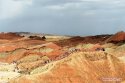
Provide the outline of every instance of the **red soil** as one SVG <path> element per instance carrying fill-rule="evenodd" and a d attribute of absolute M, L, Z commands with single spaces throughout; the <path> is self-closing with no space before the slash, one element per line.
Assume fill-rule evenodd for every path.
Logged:
<path fill-rule="evenodd" d="M 121 31 L 122 32 L 119 32 L 112 36 L 106 41 L 108 42 L 116 42 L 125 41 L 125 32 Z"/>
<path fill-rule="evenodd" d="M 81 37 L 79 36 L 73 37 L 69 39 L 62 40 L 55 42 L 56 44 L 63 47 L 66 46 L 74 46 L 80 43 L 90 43 L 94 44 L 98 43 L 103 44 L 107 38 L 108 40 L 108 38 L 112 36 L 110 35 L 96 35 L 98 36 L 93 36 Z"/>
<path fill-rule="evenodd" d="M 15 39 L 23 38 L 23 37 L 15 33 L 10 33 L 12 32 L 8 33 L 0 33 L 0 39 L 12 39 L 10 40 Z"/>

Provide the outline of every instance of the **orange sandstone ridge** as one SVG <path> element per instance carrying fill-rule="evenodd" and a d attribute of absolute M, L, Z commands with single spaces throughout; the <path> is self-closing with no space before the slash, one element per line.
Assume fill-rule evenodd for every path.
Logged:
<path fill-rule="evenodd" d="M 31 38 L 32 34 L 25 34 L 22 36 L 18 33 L 0 33 L 0 83 L 6 83 L 4 82 L 15 83 L 124 83 L 125 81 L 125 54 L 125 49 L 124 36 L 125 36 L 124 32 L 120 32 L 113 35 L 102 35 L 94 36 L 82 37 L 78 36 L 74 37 L 57 36 L 45 35 L 44 33 L 44 39 L 42 39 L 43 35 L 39 34 L 35 35 L 32 36 L 37 38 Z"/>

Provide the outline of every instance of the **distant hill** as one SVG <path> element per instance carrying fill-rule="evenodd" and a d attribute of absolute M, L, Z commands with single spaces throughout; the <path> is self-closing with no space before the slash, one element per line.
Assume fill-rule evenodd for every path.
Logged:
<path fill-rule="evenodd" d="M 107 39 L 106 42 L 115 42 L 113 43 L 124 42 L 125 40 L 125 32 L 123 31 L 119 31 L 121 32 L 118 32 L 110 37 L 110 38 Z"/>
<path fill-rule="evenodd" d="M 16 39 L 24 37 L 20 35 L 12 32 L 7 32 L 9 33 L 0 33 L 0 39 Z"/>

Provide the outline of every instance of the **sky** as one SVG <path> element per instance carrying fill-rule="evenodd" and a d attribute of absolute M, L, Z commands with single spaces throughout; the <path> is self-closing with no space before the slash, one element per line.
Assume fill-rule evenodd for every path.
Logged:
<path fill-rule="evenodd" d="M 0 32 L 26 32 L 45 33 L 51 34 L 70 35 L 79 35 L 83 36 L 90 35 L 109 34 L 115 33 L 119 31 L 124 31 L 125 29 L 125 0 L 0 0 Z"/>

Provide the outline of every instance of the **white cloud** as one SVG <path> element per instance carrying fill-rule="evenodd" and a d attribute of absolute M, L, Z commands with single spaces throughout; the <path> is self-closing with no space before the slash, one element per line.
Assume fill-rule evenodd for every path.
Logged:
<path fill-rule="evenodd" d="M 1 3 L 0 8 L 0 19 L 7 19 L 15 16 L 21 13 L 23 10 L 25 6 L 30 5 L 32 4 L 32 0 L 1 0 L 0 3 Z"/>
<path fill-rule="evenodd" d="M 46 8 L 54 10 L 62 10 L 72 8 L 70 9 L 75 8 L 79 8 L 82 4 L 83 3 L 75 2 L 69 2 L 64 4 L 59 5 L 61 4 L 57 5 L 52 5 L 46 6 Z"/>
<path fill-rule="evenodd" d="M 100 3 L 107 4 L 116 5 L 125 4 L 125 0 L 81 0 L 81 2 L 92 2 L 93 4 L 96 3 Z"/>
<path fill-rule="evenodd" d="M 52 6 L 47 6 L 46 8 L 54 10 L 61 10 L 66 8 L 64 6 L 56 5 L 50 5 Z"/>
<path fill-rule="evenodd" d="M 89 11 L 85 11 L 85 12 L 81 14 L 84 16 L 92 16 L 96 14 L 96 12 L 92 10 L 87 10 Z"/>
<path fill-rule="evenodd" d="M 125 7 L 125 0 L 118 0 L 120 1 L 116 0 L 77 0 L 79 1 L 68 2 L 68 0 L 66 4 L 66 2 L 61 4 L 48 5 L 45 7 L 51 10 L 57 10 L 72 9 L 77 9 L 75 8 L 81 9 L 85 9 L 83 8 L 87 9 L 91 8 L 92 10 L 93 8 L 100 9 L 107 9 L 105 8 L 112 9 L 120 9 L 124 7 Z"/>

